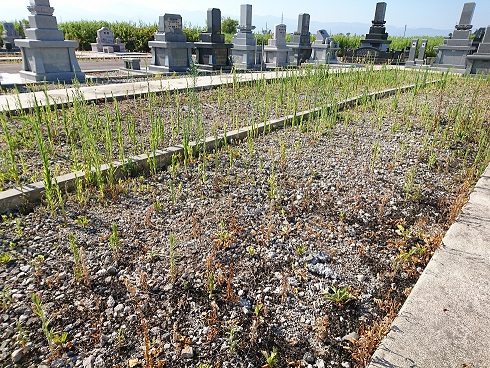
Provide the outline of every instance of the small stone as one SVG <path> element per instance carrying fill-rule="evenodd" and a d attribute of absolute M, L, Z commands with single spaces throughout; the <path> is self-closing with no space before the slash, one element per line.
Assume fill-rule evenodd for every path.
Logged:
<path fill-rule="evenodd" d="M 325 368 L 325 363 L 323 359 L 318 359 L 316 362 L 316 368 Z"/>
<path fill-rule="evenodd" d="M 107 300 L 107 304 L 108 308 L 113 308 L 116 304 L 114 298 L 111 296 L 109 296 Z"/>
<path fill-rule="evenodd" d="M 107 268 L 107 273 L 112 276 L 113 276 L 117 275 L 117 271 L 115 267 L 113 266 L 111 266 Z"/>
<path fill-rule="evenodd" d="M 357 333 L 356 332 L 352 332 L 346 335 L 341 339 L 344 341 L 348 341 L 357 340 L 359 337 Z"/>
<path fill-rule="evenodd" d="M 15 364 L 19 363 L 24 357 L 25 356 L 22 348 L 15 350 L 11 355 L 12 362 Z"/>
<path fill-rule="evenodd" d="M 182 349 L 181 356 L 182 358 L 187 359 L 192 359 L 194 355 L 193 348 L 190 346 L 186 346 Z"/>
<path fill-rule="evenodd" d="M 122 304 L 118 304 L 114 309 L 114 313 L 116 314 L 120 314 L 124 311 L 124 307 L 126 307 Z"/>
<path fill-rule="evenodd" d="M 366 276 L 361 274 L 356 276 L 358 277 L 357 278 L 359 282 L 363 282 L 366 278 Z"/>
<path fill-rule="evenodd" d="M 303 359 L 306 363 L 310 364 L 314 364 L 316 360 L 314 356 L 309 352 L 306 352 L 303 357 Z"/>
<path fill-rule="evenodd" d="M 345 368 L 350 368 L 351 366 L 352 365 L 348 362 L 343 362 L 342 361 L 341 366 Z"/>
<path fill-rule="evenodd" d="M 94 364 L 94 368 L 105 368 L 106 366 L 104 358 L 102 356 L 98 356 L 95 360 Z"/>

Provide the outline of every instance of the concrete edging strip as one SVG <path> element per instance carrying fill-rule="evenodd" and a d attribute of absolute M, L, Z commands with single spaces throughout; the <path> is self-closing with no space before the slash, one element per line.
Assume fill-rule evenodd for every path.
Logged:
<path fill-rule="evenodd" d="M 417 282 L 393 323 L 390 332 L 383 340 L 372 358 L 369 368 L 398 367 L 402 368 L 435 367 L 490 367 L 490 341 L 487 334 L 490 329 L 490 202 L 490 165 L 477 183 L 468 202 L 455 222 L 450 228 L 443 239 L 443 245 L 437 250 Z"/>

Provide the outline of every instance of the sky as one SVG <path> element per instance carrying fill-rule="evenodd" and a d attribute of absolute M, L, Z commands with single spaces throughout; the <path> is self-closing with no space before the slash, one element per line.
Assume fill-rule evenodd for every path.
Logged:
<path fill-rule="evenodd" d="M 208 1 L 194 0 L 171 1 L 167 0 L 86 0 L 82 1 L 64 0 L 51 0 L 50 5 L 55 8 L 54 14 L 59 22 L 66 21 L 86 20 L 129 21 L 151 23 L 157 23 L 159 15 L 166 13 L 176 13 L 182 15 L 184 22 L 204 27 L 207 8 L 220 8 L 223 16 L 230 16 L 239 20 L 240 4 L 247 3 L 252 4 L 254 17 L 258 20 L 253 24 L 259 29 L 266 27 L 264 23 L 269 19 L 269 28 L 279 21 L 282 14 L 285 20 L 296 20 L 299 13 L 310 13 L 312 23 L 323 23 L 328 30 L 328 24 L 341 22 L 370 24 L 374 15 L 377 0 L 302 0 L 296 1 L 286 0 L 248 1 L 212 0 Z M 385 0 L 387 4 L 386 18 L 387 26 L 418 28 L 431 28 L 451 31 L 458 22 L 465 0 Z M 29 14 L 26 8 L 29 4 L 29 0 L 4 1 L 0 9 L 0 20 L 12 21 L 27 18 Z M 478 0 L 473 20 L 474 29 L 490 26 L 490 0 Z"/>

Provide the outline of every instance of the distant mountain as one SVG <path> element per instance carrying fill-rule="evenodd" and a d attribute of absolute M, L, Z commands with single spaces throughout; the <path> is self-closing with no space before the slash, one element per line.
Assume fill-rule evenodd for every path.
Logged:
<path fill-rule="evenodd" d="M 364 35 L 369 32 L 370 24 L 366 23 L 332 22 L 320 22 L 312 20 L 310 26 L 310 32 L 315 35 L 318 30 L 323 29 L 332 34 L 339 34 L 337 33 Z M 387 31 L 390 36 L 403 36 L 405 32 L 405 37 L 422 36 L 446 36 L 454 30 L 444 30 L 429 28 L 419 28 L 407 27 L 406 33 L 403 27 L 392 26 L 388 24 Z M 276 16 L 267 16 L 253 15 L 253 23 L 256 27 L 255 32 L 260 33 L 266 29 L 273 31 L 274 25 L 281 23 L 281 18 Z M 183 16 L 184 23 L 190 23 L 195 26 L 205 27 L 206 19 L 206 12 L 186 12 Z M 297 27 L 297 19 L 285 18 L 283 23 L 287 25 L 287 32 L 292 33 L 296 31 Z M 230 16 L 235 19 L 239 18 L 235 16 Z M 230 15 L 223 14 L 225 17 Z"/>

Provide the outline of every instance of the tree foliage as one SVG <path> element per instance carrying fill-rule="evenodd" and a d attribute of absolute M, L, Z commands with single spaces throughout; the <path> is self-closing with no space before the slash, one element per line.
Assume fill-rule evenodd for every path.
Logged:
<path fill-rule="evenodd" d="M 221 32 L 227 34 L 235 34 L 238 26 L 239 25 L 239 21 L 231 18 L 229 17 L 223 17 L 222 20 L 221 28 Z"/>

